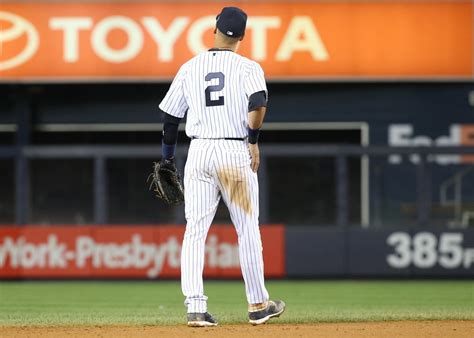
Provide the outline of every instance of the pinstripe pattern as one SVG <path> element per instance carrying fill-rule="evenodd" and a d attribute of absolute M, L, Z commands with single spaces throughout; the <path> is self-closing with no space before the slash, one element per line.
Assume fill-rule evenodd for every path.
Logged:
<path fill-rule="evenodd" d="M 203 313 L 207 311 L 207 298 L 204 293 L 202 273 L 204 268 L 205 240 L 221 198 L 226 203 L 238 236 L 240 264 L 244 280 L 248 304 L 265 303 L 269 297 L 264 281 L 262 246 L 258 222 L 259 212 L 258 185 L 257 174 L 251 170 L 248 146 L 247 141 L 224 140 L 218 138 L 246 138 L 248 134 L 248 97 L 258 91 L 267 90 L 262 69 L 257 63 L 230 51 L 209 51 L 197 55 L 181 67 L 164 99 L 160 104 L 161 109 L 171 115 L 182 118 L 187 113 L 186 134 L 193 139 L 191 143 L 185 168 L 184 180 L 185 190 L 185 212 L 187 223 L 182 247 L 181 262 L 181 282 L 188 313 Z M 205 81 L 206 76 L 212 80 Z M 206 94 L 206 89 L 211 92 Z"/>
<path fill-rule="evenodd" d="M 160 109 L 173 116 L 181 118 L 187 113 L 186 133 L 189 137 L 210 138 L 237 137 L 242 138 L 247 136 L 248 116 L 248 97 L 252 94 L 262 90 L 267 91 L 263 71 L 259 64 L 230 51 L 208 51 L 195 56 L 181 67 L 165 97 L 160 104 Z M 221 106 L 207 107 L 204 94 L 207 86 L 218 84 L 216 79 L 209 81 L 204 80 L 206 75 L 215 72 L 222 72 L 225 76 L 225 83 L 222 91 L 211 93 L 211 99 L 215 100 L 220 96 L 224 96 L 225 104 Z"/>
<path fill-rule="evenodd" d="M 249 304 L 263 303 L 268 300 L 268 293 L 264 284 L 262 247 L 260 234 L 258 226 L 258 187 L 257 174 L 251 171 L 247 143 L 240 141 L 195 139 L 191 143 L 189 153 L 185 168 L 184 182 L 185 188 L 185 211 L 187 223 L 183 244 L 181 263 L 182 289 L 184 294 L 187 298 L 185 303 L 188 307 L 188 312 L 207 312 L 206 298 L 204 294 L 202 274 L 204 265 L 204 252 L 206 236 L 217 209 L 221 196 L 229 209 L 232 221 L 237 231 L 239 247 L 239 256 L 246 289 L 247 300 Z M 223 175 L 227 175 L 228 181 L 248 186 L 248 196 L 236 196 L 232 202 L 232 190 L 223 184 Z M 249 199 L 252 207 L 249 213 L 236 202 L 245 198 Z"/>

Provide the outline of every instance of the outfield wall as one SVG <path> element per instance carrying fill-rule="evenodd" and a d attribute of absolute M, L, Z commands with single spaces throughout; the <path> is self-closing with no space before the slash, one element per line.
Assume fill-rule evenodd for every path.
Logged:
<path fill-rule="evenodd" d="M 271 278 L 296 277 L 474 277 L 474 229 L 455 230 L 429 229 L 410 231 L 406 229 L 382 230 L 343 229 L 338 227 L 324 227 L 314 228 L 277 225 L 266 225 L 261 227 L 266 276 Z M 34 279 L 67 278 L 145 279 L 178 278 L 180 274 L 180 255 L 184 226 L 171 225 L 151 226 L 6 226 L 0 228 L 0 279 Z M 212 226 L 206 244 L 206 266 L 204 276 L 211 278 L 237 278 L 241 277 L 237 237 L 232 226 Z"/>
<path fill-rule="evenodd" d="M 455 230 L 435 228 L 420 228 L 411 230 L 407 228 L 377 230 L 356 228 L 350 229 L 338 229 L 334 227 L 308 229 L 308 227 L 292 228 L 286 230 L 286 276 L 297 277 L 332 276 L 347 277 L 459 277 L 463 276 L 474 277 L 474 229 Z"/>

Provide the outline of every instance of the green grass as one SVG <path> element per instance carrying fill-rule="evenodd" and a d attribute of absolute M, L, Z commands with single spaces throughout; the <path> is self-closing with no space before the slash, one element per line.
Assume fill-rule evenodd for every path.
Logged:
<path fill-rule="evenodd" d="M 0 282 L 0 325 L 107 325 L 120 324 L 143 325 L 182 324 L 185 318 L 185 312 L 179 282 L 161 281 L 157 282 Z M 267 286 L 272 297 L 284 299 L 288 305 L 284 315 L 278 321 L 282 323 L 299 323 L 355 321 L 404 320 L 432 320 L 449 319 L 474 320 L 474 302 L 473 298 L 474 282 L 470 281 L 270 281 Z M 205 284 L 206 292 L 209 297 L 209 310 L 223 323 L 246 323 L 246 305 L 243 282 L 238 281 L 222 282 L 210 281 Z"/>

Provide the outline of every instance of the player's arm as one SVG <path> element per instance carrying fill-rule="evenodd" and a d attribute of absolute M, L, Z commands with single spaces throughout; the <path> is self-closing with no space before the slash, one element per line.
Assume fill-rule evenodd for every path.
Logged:
<path fill-rule="evenodd" d="M 260 163 L 258 143 L 259 132 L 262 125 L 266 110 L 268 96 L 266 84 L 263 70 L 259 64 L 254 62 L 250 65 L 244 84 L 246 93 L 249 99 L 249 105 L 248 109 L 249 113 L 248 120 L 249 120 L 248 131 L 249 148 L 251 157 L 251 169 L 255 172 L 257 171 Z"/>
<path fill-rule="evenodd" d="M 162 155 L 163 159 L 168 160 L 173 160 L 175 155 L 175 151 L 178 137 L 178 129 L 181 118 L 176 117 L 166 113 L 167 112 L 163 112 L 163 127 L 162 150 Z"/>
<path fill-rule="evenodd" d="M 254 129 L 252 130 L 260 129 L 263 123 L 264 118 L 266 111 L 267 100 L 267 96 L 265 91 L 260 91 L 251 95 L 249 99 L 249 108 L 248 106 L 249 114 L 248 118 L 249 120 L 249 129 Z"/>
<path fill-rule="evenodd" d="M 166 95 L 160 104 L 158 109 L 163 113 L 163 122 L 162 155 L 162 164 L 166 166 L 174 167 L 174 159 L 178 133 L 178 127 L 181 120 L 184 116 L 188 108 L 183 89 L 183 85 L 186 74 L 186 67 L 183 65 L 174 79 Z"/>
<path fill-rule="evenodd" d="M 249 148 L 251 156 L 251 167 L 254 172 L 257 172 L 260 162 L 258 142 L 259 133 L 265 116 L 267 100 L 265 91 L 259 91 L 259 92 L 252 94 L 249 99 L 249 116 L 248 114 L 249 125 L 248 130 L 249 134 L 248 138 L 249 142 Z"/>

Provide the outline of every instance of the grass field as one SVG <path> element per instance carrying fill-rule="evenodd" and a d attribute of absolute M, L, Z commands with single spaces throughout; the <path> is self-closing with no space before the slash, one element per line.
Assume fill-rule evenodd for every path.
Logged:
<path fill-rule="evenodd" d="M 474 282 L 470 281 L 271 281 L 266 284 L 272 297 L 284 299 L 287 304 L 287 311 L 278 321 L 282 323 L 300 323 L 402 320 L 434 320 L 449 319 L 474 320 L 474 301 L 473 296 Z M 172 281 L 160 281 L 158 282 L 0 282 L 0 325 L 99 325 L 122 324 L 132 325 L 183 324 L 185 317 L 185 311 L 179 283 Z M 209 281 L 205 283 L 206 293 L 209 297 L 209 310 L 223 323 L 243 323 L 247 321 L 243 281 Z"/>

